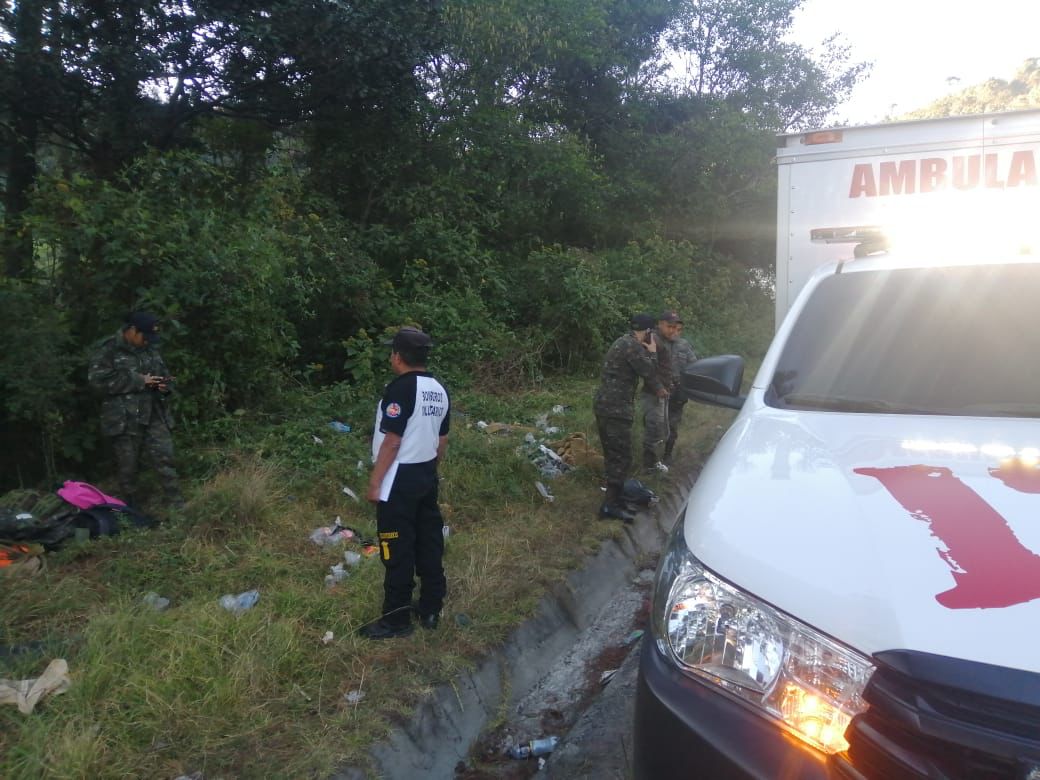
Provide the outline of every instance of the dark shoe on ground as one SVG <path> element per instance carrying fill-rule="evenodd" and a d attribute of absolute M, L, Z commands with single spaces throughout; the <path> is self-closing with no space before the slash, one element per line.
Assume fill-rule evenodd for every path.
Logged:
<path fill-rule="evenodd" d="M 621 520 L 626 523 L 632 523 L 636 516 L 621 506 L 604 502 L 599 509 L 599 517 L 602 519 L 614 519 Z"/>
<path fill-rule="evenodd" d="M 422 628 L 426 630 L 434 630 L 438 628 L 439 622 L 439 613 L 435 613 L 428 615 L 419 615 L 419 623 Z"/>
<path fill-rule="evenodd" d="M 401 624 L 388 623 L 385 619 L 381 618 L 379 620 L 361 627 L 358 631 L 359 635 L 368 639 L 379 640 L 390 639 L 409 636 L 413 633 L 414 628 L 410 622 Z"/>

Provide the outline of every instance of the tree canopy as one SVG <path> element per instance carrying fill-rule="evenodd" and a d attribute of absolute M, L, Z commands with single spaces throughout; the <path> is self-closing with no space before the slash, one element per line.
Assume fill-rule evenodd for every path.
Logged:
<path fill-rule="evenodd" d="M 133 308 L 152 307 L 168 320 L 167 362 L 178 365 L 180 414 L 193 421 L 214 419 L 238 408 L 273 403 L 286 383 L 369 382 L 376 376 L 383 328 L 411 321 L 435 332 L 445 363 L 466 380 L 507 387 L 550 371 L 589 365 L 632 307 L 681 306 L 710 341 L 720 300 L 738 312 L 754 292 L 745 281 L 746 268 L 768 264 L 774 192 L 773 133 L 825 118 L 863 72 L 834 41 L 819 58 L 784 41 L 798 0 L 590 0 L 371 0 L 133 0 L 21 0 L 0 5 L 0 130 L 4 182 L 0 338 L 0 433 L 32 464 L 84 463 L 96 446 L 92 418 L 96 403 L 82 387 L 89 348 Z M 696 65 L 696 78 L 678 80 L 665 73 L 677 55 Z"/>

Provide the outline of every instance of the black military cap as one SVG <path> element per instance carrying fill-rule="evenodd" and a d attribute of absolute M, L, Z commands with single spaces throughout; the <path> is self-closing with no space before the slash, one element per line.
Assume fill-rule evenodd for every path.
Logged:
<path fill-rule="evenodd" d="M 675 323 L 683 324 L 683 321 L 677 312 L 673 310 L 666 310 L 660 314 L 658 319 L 662 322 Z"/>
<path fill-rule="evenodd" d="M 137 311 L 130 314 L 127 320 L 127 325 L 133 327 L 144 336 L 148 343 L 155 343 L 159 341 L 159 319 L 155 314 L 145 311 Z"/>
<path fill-rule="evenodd" d="M 633 330 L 644 330 L 653 328 L 656 323 L 656 319 L 651 315 L 647 313 L 641 313 L 631 316 L 630 324 Z"/>
<path fill-rule="evenodd" d="M 408 348 L 415 349 L 433 347 L 433 341 L 429 335 L 417 328 L 409 326 L 406 326 L 399 329 L 397 332 L 387 343 L 391 345 L 394 351 L 398 351 L 402 348 Z"/>

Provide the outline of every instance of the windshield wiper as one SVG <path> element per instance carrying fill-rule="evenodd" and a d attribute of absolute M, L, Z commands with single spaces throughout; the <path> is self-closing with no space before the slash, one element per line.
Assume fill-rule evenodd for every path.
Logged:
<path fill-rule="evenodd" d="M 799 393 L 790 393 L 779 398 L 785 407 L 792 407 L 810 410 L 821 410 L 866 413 L 910 414 L 948 414 L 948 412 L 921 409 L 879 400 L 844 398 L 835 396 Z"/>

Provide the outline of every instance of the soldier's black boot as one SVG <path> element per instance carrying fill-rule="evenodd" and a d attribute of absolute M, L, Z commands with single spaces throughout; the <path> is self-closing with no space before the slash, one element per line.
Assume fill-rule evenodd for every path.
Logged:
<path fill-rule="evenodd" d="M 668 441 L 670 442 L 666 442 L 663 455 L 661 462 L 665 464 L 670 466 L 672 464 L 673 456 L 674 442 Z"/>
<path fill-rule="evenodd" d="M 632 523 L 636 516 L 628 510 L 621 499 L 621 487 L 617 485 L 608 485 L 604 501 L 599 510 L 598 514 L 601 519 L 615 519 L 620 520 L 626 523 Z"/>

